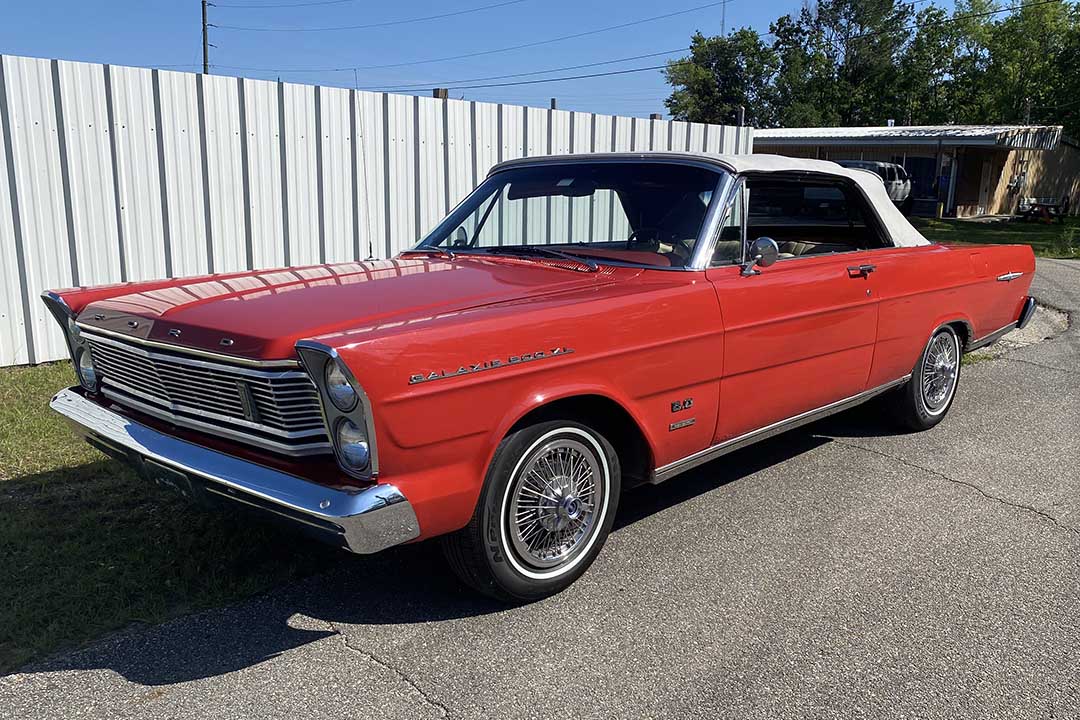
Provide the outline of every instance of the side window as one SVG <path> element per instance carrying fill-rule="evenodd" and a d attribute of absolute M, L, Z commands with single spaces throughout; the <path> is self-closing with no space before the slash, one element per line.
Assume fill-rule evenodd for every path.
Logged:
<path fill-rule="evenodd" d="M 742 258 L 742 229 L 744 213 L 744 204 L 745 190 L 741 185 L 723 219 L 711 262 L 711 266 L 726 265 L 740 262 Z"/>
<path fill-rule="evenodd" d="M 875 217 L 866 206 L 866 201 L 856 189 L 846 183 L 815 179 L 781 179 L 766 176 L 748 179 L 747 243 L 764 236 L 773 238 L 778 244 L 781 259 L 847 252 L 884 246 Z"/>
<path fill-rule="evenodd" d="M 897 179 L 896 167 L 892 165 L 888 165 L 886 168 L 886 180 L 890 182 L 896 181 Z"/>

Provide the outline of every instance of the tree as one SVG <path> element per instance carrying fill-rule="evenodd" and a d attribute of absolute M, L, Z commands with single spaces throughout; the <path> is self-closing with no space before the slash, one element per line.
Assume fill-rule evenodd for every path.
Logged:
<path fill-rule="evenodd" d="M 1062 67 L 1058 57 L 1065 51 L 1071 20 L 1075 21 L 1075 10 L 1064 4 L 1052 3 L 1025 7 L 1009 15 L 993 26 L 990 33 L 991 40 L 987 76 L 991 88 L 989 114 L 995 121 L 1009 123 L 1052 122 L 1057 115 L 1046 110 L 1056 104 L 1058 93 L 1069 75 L 1075 74 L 1079 69 Z"/>
<path fill-rule="evenodd" d="M 919 12 L 916 22 L 916 33 L 901 55 L 898 78 L 899 103 L 898 113 L 902 123 L 907 125 L 946 124 L 952 116 L 951 98 L 955 90 L 955 83 L 951 75 L 952 67 L 959 45 L 955 24 L 949 21 L 949 15 L 941 8 L 930 6 Z"/>
<path fill-rule="evenodd" d="M 1038 2 L 1022 0 L 1015 9 L 1001 7 L 995 0 L 958 0 L 952 14 L 931 4 L 915 13 L 909 0 L 808 0 L 799 12 L 781 16 L 770 25 L 770 45 L 747 28 L 723 37 L 693 36 L 690 56 L 669 64 L 665 75 L 674 89 L 666 103 L 674 118 L 711 122 L 731 122 L 739 105 L 746 106 L 748 121 L 758 126 L 801 126 L 880 125 L 893 118 L 902 124 L 960 124 L 1017 123 L 1063 124 L 1067 134 L 1080 135 L 1080 2 Z"/>
<path fill-rule="evenodd" d="M 669 62 L 665 71 L 666 80 L 674 89 L 665 103 L 673 119 L 688 121 L 731 124 L 736 120 L 740 106 L 745 108 L 746 123 L 765 128 L 774 124 L 772 83 L 776 70 L 776 56 L 751 29 L 743 28 L 723 37 L 706 38 L 699 32 L 692 37 L 689 57 Z"/>
<path fill-rule="evenodd" d="M 809 9 L 804 7 L 798 19 L 786 14 L 772 24 L 770 29 L 774 39 L 773 49 L 776 54 L 779 65 L 775 83 L 775 103 L 774 112 L 779 125 L 785 127 L 811 127 L 840 125 L 841 119 L 840 109 L 841 101 L 834 58 L 828 51 L 822 30 L 817 26 Z"/>

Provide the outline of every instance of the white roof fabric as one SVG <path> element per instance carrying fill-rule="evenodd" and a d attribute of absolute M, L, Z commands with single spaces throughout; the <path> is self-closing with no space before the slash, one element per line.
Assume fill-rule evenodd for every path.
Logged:
<path fill-rule="evenodd" d="M 739 172 L 808 172 L 840 176 L 853 180 L 867 197 L 878 214 L 894 245 L 898 247 L 911 247 L 931 244 L 904 216 L 888 196 L 881 178 L 873 173 L 855 168 L 846 168 L 830 161 L 793 158 L 778 155 L 762 154 L 745 155 L 716 155 L 711 157 Z"/>

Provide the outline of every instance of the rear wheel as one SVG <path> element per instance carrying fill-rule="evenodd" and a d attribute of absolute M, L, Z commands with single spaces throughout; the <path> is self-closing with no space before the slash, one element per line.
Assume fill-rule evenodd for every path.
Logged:
<path fill-rule="evenodd" d="M 952 404 L 959 381 L 961 362 L 961 346 L 959 337 L 951 326 L 942 326 L 932 335 L 912 373 L 911 380 L 898 390 L 894 398 L 896 413 L 901 423 L 909 429 L 918 431 L 931 428 L 944 418 Z"/>
<path fill-rule="evenodd" d="M 585 425 L 570 421 L 553 421 L 536 424 L 511 433 L 502 441 L 493 458 L 473 518 L 465 528 L 443 538 L 444 551 L 453 570 L 467 584 L 489 596 L 508 601 L 532 601 L 557 593 L 581 576 L 597 556 L 611 528 L 620 492 L 620 465 L 612 446 L 603 436 Z"/>

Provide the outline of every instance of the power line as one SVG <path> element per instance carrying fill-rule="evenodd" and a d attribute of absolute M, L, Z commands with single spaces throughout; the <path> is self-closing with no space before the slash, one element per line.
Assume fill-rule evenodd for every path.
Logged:
<path fill-rule="evenodd" d="M 449 89 L 475 89 L 537 84 L 609 76 L 627 74 L 662 69 L 668 65 L 658 65 L 646 67 L 578 75 L 553 78 L 490 84 L 466 85 L 462 85 L 454 86 Z"/>
<path fill-rule="evenodd" d="M 418 85 L 414 87 L 446 87 L 456 89 L 476 89 L 538 84 L 635 73 L 663 69 L 666 64 L 600 73 L 594 73 L 543 79 L 499 83 L 464 85 L 452 83 L 434 83 Z M 675 15 L 683 14 L 720 5 L 729 0 L 716 2 L 678 12 L 554 39 L 519 46 L 441 59 L 379 66 L 359 67 L 354 69 L 371 69 L 428 63 L 507 51 L 513 49 L 551 43 L 643 23 Z M 865 33 L 851 38 L 867 37 L 871 35 L 933 26 L 974 17 L 982 17 L 1058 2 L 1062 0 L 1038 0 L 1032 2 L 995 10 L 961 15 L 930 23 L 918 23 L 894 30 Z M 292 70 L 230 66 L 215 66 L 230 69 L 265 72 L 329 72 L 352 71 L 354 67 L 332 68 L 309 68 Z M 558 71 L 550 69 L 545 71 L 515 74 L 514 77 Z M 624 61 L 630 58 L 583 65 L 588 66 Z M 496 76 L 457 82 L 472 82 L 485 79 L 501 79 Z M 766 37 L 773 33 L 756 32 L 757 37 Z M 387 85 L 392 88 L 406 88 L 402 86 Z M 670 53 L 655 53 L 659 55 Z"/>
<path fill-rule="evenodd" d="M 634 60 L 662 56 L 686 51 L 690 48 L 683 47 L 675 49 L 609 60 L 535 71 L 466 79 L 435 81 L 375 86 L 368 86 L 358 89 L 374 89 L 386 87 L 391 87 L 395 90 L 421 89 L 437 87 L 456 88 L 459 83 L 466 83 L 522 77 L 573 70 L 612 64 Z"/>
<path fill-rule="evenodd" d="M 505 0 L 505 1 L 467 9 L 426 16 L 364 24 L 339 26 L 319 27 L 259 27 L 213 24 L 218 29 L 237 31 L 266 32 L 320 32 L 380 28 L 442 19 L 484 11 L 522 3 L 531 0 Z"/>
<path fill-rule="evenodd" d="M 319 0 L 314 2 L 300 3 L 251 4 L 225 4 L 213 3 L 212 7 L 234 9 L 260 9 L 309 7 L 344 4 L 358 1 L 356 0 Z"/>
<path fill-rule="evenodd" d="M 730 0 L 718 0 L 709 3 L 682 10 L 601 28 L 517 45 L 438 58 L 376 65 L 336 67 L 322 67 L 283 69 L 222 65 L 216 66 L 227 69 L 267 72 L 305 73 L 310 72 L 337 72 L 357 70 L 371 70 L 411 66 L 456 60 L 495 54 L 556 43 L 648 23 L 723 5 Z"/>
<path fill-rule="evenodd" d="M 661 65 L 632 69 L 535 80 L 488 84 L 470 85 L 457 85 L 449 84 L 438 86 L 459 90 L 536 84 L 634 73 L 666 68 L 666 65 Z M 1049 4 L 1053 2 L 1061 2 L 1061 0 L 1037 0 L 1037 1 L 992 11 L 965 14 L 960 16 L 955 16 L 946 20 L 930 23 L 916 24 L 890 32 L 899 31 L 942 24 L 946 22 L 953 22 L 972 17 L 978 17 L 991 15 L 1009 11 Z M 772 33 L 755 33 L 761 38 Z M 874 33 L 867 33 L 851 38 L 863 37 Z"/>

